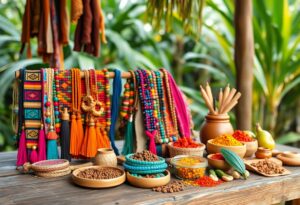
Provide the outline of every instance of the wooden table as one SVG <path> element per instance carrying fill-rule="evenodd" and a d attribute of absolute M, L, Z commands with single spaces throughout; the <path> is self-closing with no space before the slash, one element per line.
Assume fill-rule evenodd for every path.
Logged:
<path fill-rule="evenodd" d="M 30 175 L 19 174 L 15 169 L 16 152 L 8 152 L 4 153 L 0 153 L 0 204 L 36 204 L 40 205 L 49 204 L 140 204 L 222 204 L 272 204 L 295 199 L 300 198 L 300 167 L 286 167 L 293 173 L 290 175 L 271 178 L 264 177 L 251 173 L 249 180 L 235 180 L 234 182 L 226 183 L 216 187 L 211 188 L 191 187 L 182 192 L 165 194 L 151 191 L 152 190 L 136 188 L 126 184 L 114 188 L 97 190 L 78 187 L 73 184 L 70 176 L 55 178 L 41 178 Z M 300 149 L 293 148 L 285 146 L 278 146 L 276 149 L 296 151 L 300 152 Z"/>

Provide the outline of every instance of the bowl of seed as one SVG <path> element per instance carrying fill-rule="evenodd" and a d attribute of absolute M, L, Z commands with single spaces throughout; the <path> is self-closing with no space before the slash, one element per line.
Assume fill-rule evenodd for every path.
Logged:
<path fill-rule="evenodd" d="M 73 171 L 72 176 L 73 182 L 78 185 L 83 187 L 96 188 L 105 188 L 114 187 L 119 185 L 125 182 L 126 178 L 125 172 L 121 169 L 116 167 L 104 166 L 90 166 L 88 167 L 83 167 Z"/>

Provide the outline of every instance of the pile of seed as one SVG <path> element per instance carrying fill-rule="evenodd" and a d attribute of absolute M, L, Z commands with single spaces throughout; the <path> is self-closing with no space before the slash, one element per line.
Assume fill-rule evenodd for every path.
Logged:
<path fill-rule="evenodd" d="M 149 151 L 147 150 L 143 150 L 145 151 L 135 153 L 135 154 L 131 156 L 131 158 L 136 160 L 143 161 L 158 161 L 160 160 L 158 156 L 156 155 L 155 155 Z"/>
<path fill-rule="evenodd" d="M 266 159 L 266 160 L 255 162 L 250 164 L 255 167 L 256 167 L 258 171 L 263 173 L 271 175 L 274 174 L 282 174 L 284 171 L 283 167 L 278 165 L 274 162 L 270 160 Z"/>
<path fill-rule="evenodd" d="M 122 175 L 122 173 L 120 170 L 112 168 L 107 167 L 106 169 L 105 167 L 103 168 L 98 169 L 94 168 L 90 168 L 79 172 L 77 176 L 82 178 L 91 179 L 109 179 L 116 178 Z"/>
<path fill-rule="evenodd" d="M 174 181 L 166 185 L 153 188 L 152 190 L 158 192 L 167 193 L 171 193 L 176 192 L 183 191 L 185 186 L 183 182 L 179 181 Z"/>

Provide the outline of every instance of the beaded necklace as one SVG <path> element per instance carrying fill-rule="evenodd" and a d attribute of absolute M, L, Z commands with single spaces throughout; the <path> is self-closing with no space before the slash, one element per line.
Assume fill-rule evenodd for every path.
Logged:
<path fill-rule="evenodd" d="M 59 115 L 60 115 L 59 108 L 59 100 L 57 96 L 57 89 L 55 88 L 59 87 L 58 79 L 57 77 L 58 73 L 58 69 L 56 69 L 58 68 L 54 69 L 54 73 L 53 76 L 54 74 L 55 83 L 53 83 L 53 93 L 54 109 L 54 123 L 52 124 L 55 124 L 55 129 L 56 133 L 60 133 L 60 127 L 61 127 Z"/>
<path fill-rule="evenodd" d="M 162 86 L 161 82 L 160 73 L 159 71 L 152 71 L 152 76 L 153 82 L 150 84 L 153 84 L 154 88 L 153 92 L 154 96 L 154 109 L 155 109 L 154 113 L 158 113 L 156 114 L 158 121 L 158 126 L 159 134 L 157 138 L 157 143 L 161 143 L 160 144 L 169 142 L 169 140 L 170 139 L 166 138 L 165 131 L 165 127 L 163 115 L 164 115 L 164 103 L 163 105 L 160 101 L 162 94 Z"/>
<path fill-rule="evenodd" d="M 149 78 L 149 74 L 144 70 L 137 70 L 136 72 L 137 80 L 138 84 L 139 96 L 141 102 L 144 118 L 145 132 L 146 134 L 149 138 L 149 149 L 152 153 L 156 154 L 155 139 L 156 134 L 157 130 L 156 131 L 157 123 L 157 119 L 154 115 L 154 105 L 150 82 Z"/>
<path fill-rule="evenodd" d="M 46 98 L 46 105 L 45 103 L 46 108 L 46 112 L 45 117 L 46 115 L 46 120 L 45 120 L 48 125 L 47 130 L 49 131 L 47 132 L 54 131 L 54 125 L 53 127 L 55 116 L 54 118 L 54 113 L 53 96 L 53 84 L 54 74 L 52 69 L 45 69 L 46 77 L 46 91 L 45 91 L 47 95 Z"/>
<path fill-rule="evenodd" d="M 105 132 L 107 137 L 107 133 L 109 131 L 111 123 L 111 112 L 110 108 L 111 104 L 110 97 L 110 90 L 109 77 L 109 73 L 107 69 L 103 69 L 104 77 L 105 94 L 105 98 L 106 110 L 105 108 L 106 114 L 105 116 L 106 120 L 106 130 L 107 132 Z"/>
<path fill-rule="evenodd" d="M 178 137 L 178 128 L 177 119 L 174 102 L 173 96 L 171 93 L 170 86 L 169 82 L 168 75 L 167 71 L 164 69 L 160 69 L 163 73 L 163 87 L 165 90 L 164 94 L 165 94 L 166 103 L 165 122 L 166 125 L 169 138 L 173 140 L 171 141 L 176 141 Z"/>

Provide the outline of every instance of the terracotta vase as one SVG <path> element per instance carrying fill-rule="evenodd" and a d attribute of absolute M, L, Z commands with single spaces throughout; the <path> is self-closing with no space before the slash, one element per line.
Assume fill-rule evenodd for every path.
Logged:
<path fill-rule="evenodd" d="M 230 122 L 229 116 L 227 114 L 217 115 L 212 115 L 208 114 L 205 118 L 205 120 L 203 124 L 202 125 L 200 132 L 200 141 L 206 145 L 208 140 L 213 139 L 223 134 L 233 134 L 234 132 L 233 128 Z"/>
<path fill-rule="evenodd" d="M 105 148 L 102 148 L 98 149 L 95 159 L 95 165 L 106 166 L 112 166 L 116 167 L 117 165 L 117 158 L 113 150 L 111 149 Z"/>

